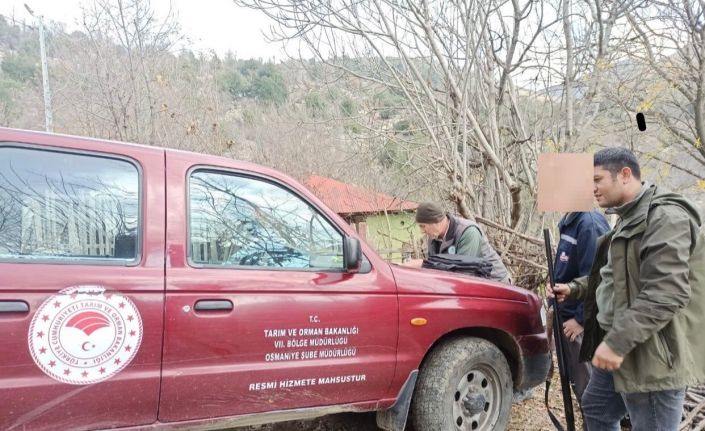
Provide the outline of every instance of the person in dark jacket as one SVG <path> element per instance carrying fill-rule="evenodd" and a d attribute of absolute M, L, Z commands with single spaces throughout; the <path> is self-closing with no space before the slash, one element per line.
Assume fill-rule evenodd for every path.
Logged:
<path fill-rule="evenodd" d="M 606 233 L 610 228 L 608 222 L 602 214 L 596 211 L 588 212 L 574 212 L 566 214 L 560 221 L 558 226 L 560 235 L 555 257 L 554 274 L 556 283 L 567 283 L 577 278 L 588 275 L 593 262 L 598 237 Z M 579 301 L 566 301 L 558 305 L 558 309 L 563 323 L 563 345 L 567 347 L 566 352 L 566 360 L 575 395 L 579 403 L 589 380 L 591 368 L 589 363 L 579 361 L 579 353 L 582 342 L 584 322 L 583 313 L 583 304 Z"/>
<path fill-rule="evenodd" d="M 614 229 L 598 240 L 594 263 L 588 277 L 581 277 L 567 284 L 556 284 L 553 291 L 559 301 L 577 299 L 584 301 L 585 329 L 580 360 L 591 360 L 594 368 L 582 399 L 583 416 L 589 431 L 618 431 L 620 418 L 628 411 L 634 431 L 659 430 L 677 430 L 681 421 L 686 387 L 702 384 L 705 379 L 705 235 L 702 231 L 702 218 L 692 202 L 678 194 L 665 191 L 655 185 L 641 182 L 639 165 L 635 156 L 625 148 L 608 148 L 594 154 L 594 194 L 598 204 L 620 216 Z"/>

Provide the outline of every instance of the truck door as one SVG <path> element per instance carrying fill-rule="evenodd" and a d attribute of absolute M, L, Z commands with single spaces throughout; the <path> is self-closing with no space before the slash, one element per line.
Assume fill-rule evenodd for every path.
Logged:
<path fill-rule="evenodd" d="M 118 144 L 0 130 L 0 335 L 0 430 L 51 430 L 119 427 L 154 423 L 157 415 L 163 326 L 164 162 L 163 150 L 123 146 Z"/>
<path fill-rule="evenodd" d="M 387 266 L 377 261 L 363 273 L 351 274 L 343 271 L 342 248 L 344 232 L 327 214 L 284 180 L 242 169 L 211 165 L 194 167 L 186 155 L 167 153 L 168 209 L 168 250 L 165 341 L 160 421 L 174 421 L 375 400 L 383 397 L 394 373 L 398 318 L 396 291 Z"/>

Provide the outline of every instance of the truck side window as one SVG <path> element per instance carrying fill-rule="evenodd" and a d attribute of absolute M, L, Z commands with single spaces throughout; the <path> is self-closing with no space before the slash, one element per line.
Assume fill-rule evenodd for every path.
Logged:
<path fill-rule="evenodd" d="M 76 263 L 87 260 L 97 263 L 103 260 L 129 262 L 138 258 L 139 193 L 139 173 L 136 167 L 128 161 L 91 155 L 42 150 L 32 148 L 2 146 L 0 150 L 0 259 L 36 261 L 40 260 L 61 261 Z"/>
<path fill-rule="evenodd" d="M 190 199 L 190 235 L 189 248 L 191 262 L 199 265 L 280 268 L 313 268 L 327 270 L 343 270 L 342 235 L 312 207 L 298 196 L 279 186 L 262 180 L 226 173 L 199 170 L 191 174 L 189 187 Z"/>

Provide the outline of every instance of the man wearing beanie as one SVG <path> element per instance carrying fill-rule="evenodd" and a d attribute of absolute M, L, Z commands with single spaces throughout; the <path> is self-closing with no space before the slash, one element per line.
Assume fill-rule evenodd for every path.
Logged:
<path fill-rule="evenodd" d="M 428 238 L 428 256 L 440 254 L 455 254 L 482 258 L 492 263 L 491 278 L 506 283 L 511 283 L 511 277 L 498 254 L 492 247 L 478 225 L 472 221 L 445 213 L 438 204 L 430 202 L 424 202 L 418 205 L 416 216 L 416 222 L 420 229 Z M 411 265 L 420 267 L 421 261 L 414 261 Z"/>

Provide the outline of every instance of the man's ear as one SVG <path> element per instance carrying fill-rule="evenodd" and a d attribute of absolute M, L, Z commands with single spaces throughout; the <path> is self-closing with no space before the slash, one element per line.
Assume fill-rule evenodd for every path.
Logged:
<path fill-rule="evenodd" d="M 633 179 L 633 174 L 631 168 L 627 167 L 624 167 L 620 170 L 619 175 L 620 177 L 625 184 Z"/>

